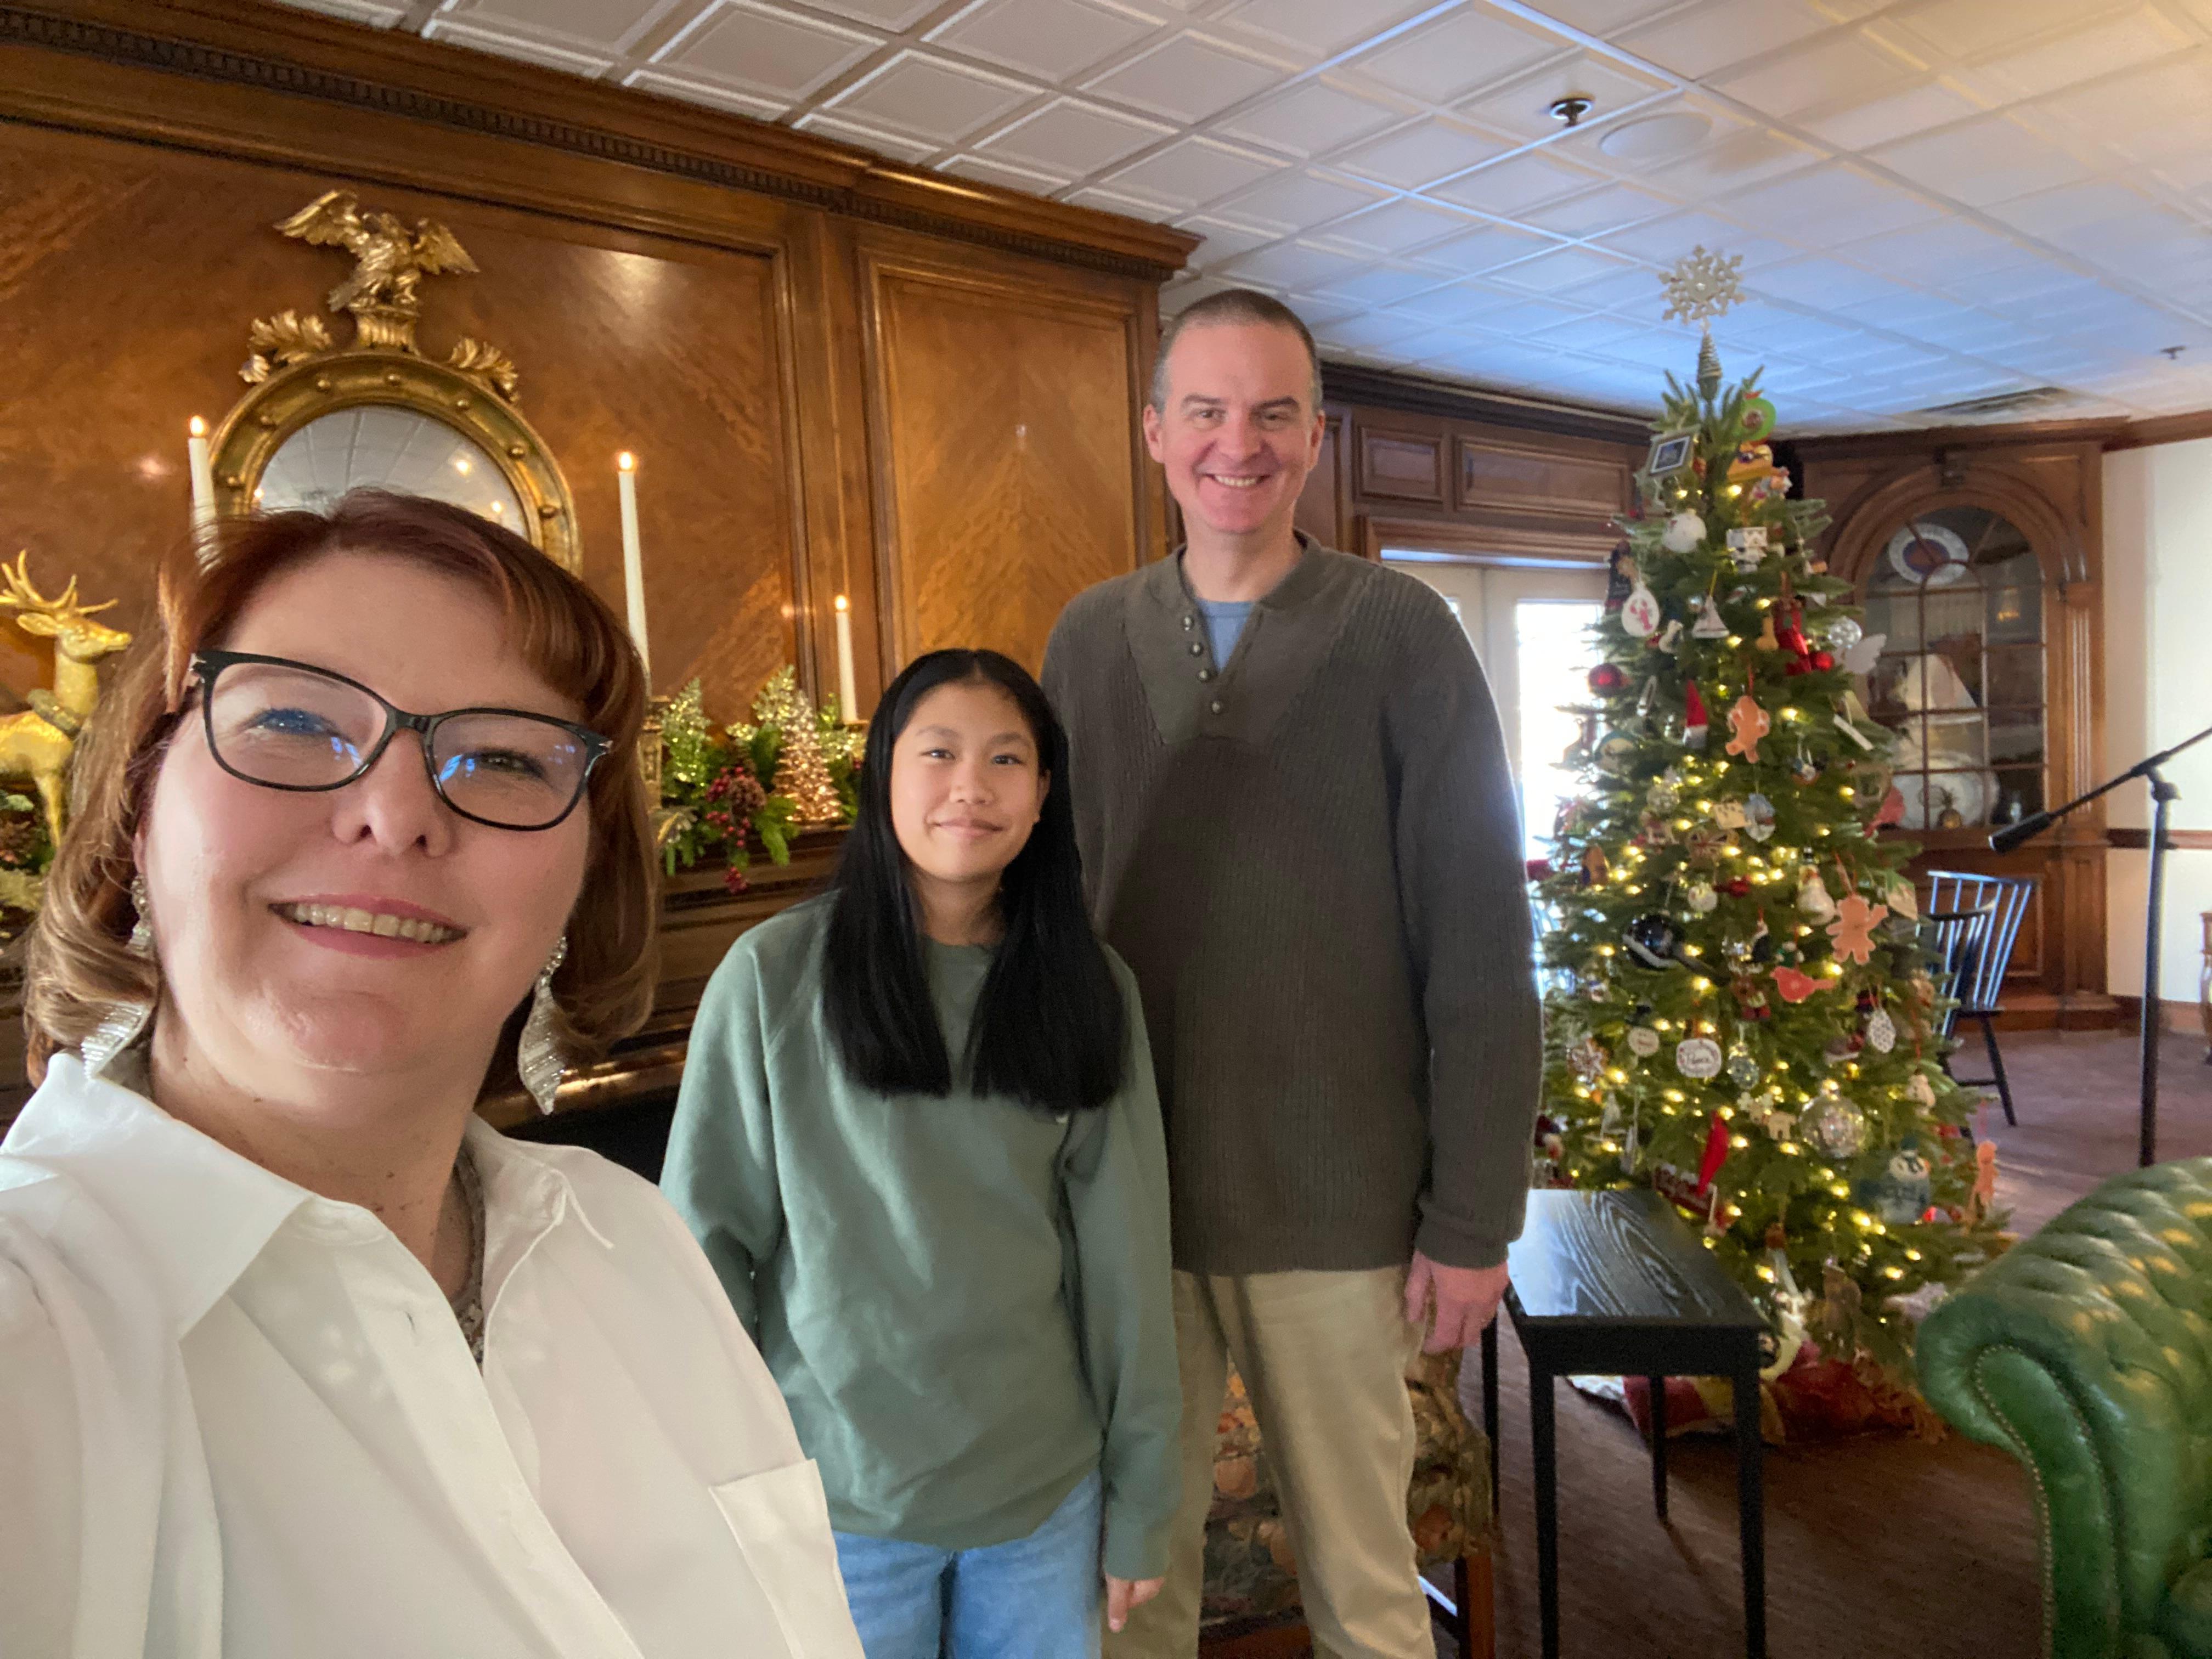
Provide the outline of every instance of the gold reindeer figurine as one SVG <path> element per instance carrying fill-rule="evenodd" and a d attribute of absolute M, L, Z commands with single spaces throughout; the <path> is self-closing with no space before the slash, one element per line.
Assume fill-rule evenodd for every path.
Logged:
<path fill-rule="evenodd" d="M 100 690 L 95 661 L 130 646 L 131 635 L 89 619 L 93 613 L 111 608 L 117 601 L 86 607 L 78 603 L 76 577 L 59 598 L 50 599 L 40 595 L 28 579 L 27 551 L 12 567 L 0 561 L 0 606 L 15 607 L 16 625 L 28 634 L 53 637 L 56 643 L 54 687 L 29 693 L 31 708 L 0 718 L 0 777 L 29 778 L 41 799 L 51 837 L 58 847 L 64 830 L 67 771 L 77 735 L 97 704 Z"/>

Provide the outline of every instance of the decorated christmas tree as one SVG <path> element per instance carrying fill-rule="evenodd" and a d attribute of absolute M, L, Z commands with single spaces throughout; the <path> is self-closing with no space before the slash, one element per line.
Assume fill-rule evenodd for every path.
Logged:
<path fill-rule="evenodd" d="M 1769 447 L 1775 413 L 1752 378 L 1725 386 L 1708 321 L 1692 387 L 1673 379 L 1601 623 L 1583 741 L 1567 757 L 1582 785 L 1556 823 L 1550 874 L 1545 878 L 1547 1054 L 1538 1181 L 1589 1188 L 1649 1184 L 1676 1203 L 1773 1322 L 1784 1364 L 1809 1335 L 1829 1357 L 1906 1365 L 1911 1324 L 1899 1302 L 1995 1249 L 1990 1167 L 1960 1132 L 1975 1103 L 1943 1071 L 1936 992 L 1918 939 L 1907 848 L 1877 835 L 1893 806 L 1886 733 L 1867 716 L 1858 681 L 1875 647 L 1810 544 L 1826 522 L 1818 503 L 1793 499 Z M 1737 297 L 1733 264 L 1698 252 L 1668 276 L 1672 315 L 1705 323 Z"/>

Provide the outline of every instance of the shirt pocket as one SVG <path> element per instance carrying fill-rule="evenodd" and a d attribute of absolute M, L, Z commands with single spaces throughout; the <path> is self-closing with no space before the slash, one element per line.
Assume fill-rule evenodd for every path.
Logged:
<path fill-rule="evenodd" d="M 709 1488 L 776 1620 L 793 1659 L 865 1659 L 848 1609 L 823 1486 L 815 1462 L 808 1460 Z"/>

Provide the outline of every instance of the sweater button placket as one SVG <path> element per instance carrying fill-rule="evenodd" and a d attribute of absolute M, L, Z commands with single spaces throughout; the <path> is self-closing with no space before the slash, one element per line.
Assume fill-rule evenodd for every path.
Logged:
<path fill-rule="evenodd" d="M 1224 712 L 1225 706 L 1223 701 L 1218 698 L 1212 701 L 1209 705 L 1211 712 L 1215 715 L 1218 716 Z"/>

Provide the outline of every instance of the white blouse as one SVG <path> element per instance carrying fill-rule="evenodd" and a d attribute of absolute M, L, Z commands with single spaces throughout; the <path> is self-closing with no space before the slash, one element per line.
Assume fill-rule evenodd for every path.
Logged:
<path fill-rule="evenodd" d="M 374 1214 L 285 1182 L 167 1115 L 141 1095 L 62 1054 L 0 1148 L 0 1655 L 46 1659 L 860 1659 L 816 1467 L 803 1456 L 779 1392 L 693 1240 L 653 1187 L 586 1151 L 510 1142 L 478 1121 L 467 1133 L 484 1192 L 486 1352 L 481 1373 L 434 1279 Z"/>

